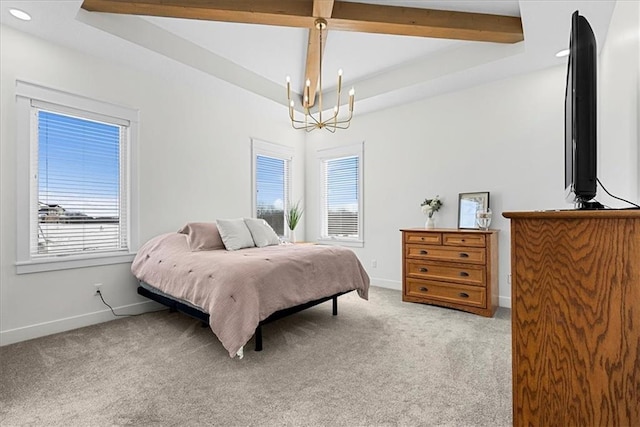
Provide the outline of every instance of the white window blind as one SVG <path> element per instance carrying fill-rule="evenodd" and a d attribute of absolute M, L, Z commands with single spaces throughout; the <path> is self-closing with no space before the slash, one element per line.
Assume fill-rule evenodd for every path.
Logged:
<path fill-rule="evenodd" d="M 32 110 L 32 136 L 35 140 L 32 146 L 38 151 L 32 155 L 32 189 L 31 216 L 32 228 L 30 250 L 33 257 L 82 254 L 128 250 L 127 185 L 127 161 L 128 125 L 127 121 L 61 107 L 62 112 L 44 108 L 35 103 Z"/>
<path fill-rule="evenodd" d="M 265 219 L 279 236 L 285 236 L 288 230 L 285 221 L 285 210 L 290 203 L 291 185 L 291 166 L 293 159 L 293 148 L 259 140 L 252 139 L 253 204 L 255 217 Z"/>
<path fill-rule="evenodd" d="M 363 241 L 362 212 L 362 144 L 348 146 L 335 149 L 326 150 L 320 153 L 321 187 L 320 191 L 321 197 L 321 216 L 322 220 L 321 239 L 360 243 Z"/>
<path fill-rule="evenodd" d="M 329 160 L 325 161 L 325 184 L 324 188 L 325 192 L 324 199 L 326 203 L 325 209 L 327 216 L 327 236 L 348 237 L 357 237 L 358 233 L 358 157 L 354 156 L 339 159 Z"/>
<path fill-rule="evenodd" d="M 283 236 L 285 231 L 284 216 L 284 208 L 287 204 L 288 186 L 288 161 L 281 159 L 258 155 L 256 158 L 256 188 L 257 208 L 256 217 L 264 219 L 267 221 L 278 235 Z"/>

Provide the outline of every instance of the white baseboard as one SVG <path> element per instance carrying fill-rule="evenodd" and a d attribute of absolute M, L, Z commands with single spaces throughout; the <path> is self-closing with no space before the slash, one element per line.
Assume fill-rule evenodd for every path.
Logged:
<path fill-rule="evenodd" d="M 101 323 L 117 319 L 108 308 L 100 311 L 37 324 L 8 330 L 4 331 L 0 331 L 0 346 L 3 346 L 36 338 Z M 114 311 L 118 313 L 139 314 L 156 309 L 161 306 L 153 301 L 147 301 L 118 307 L 114 307 Z"/>
<path fill-rule="evenodd" d="M 512 298 L 508 297 L 499 296 L 498 300 L 499 304 L 498 304 L 500 307 L 511 308 L 511 299 Z"/>
<path fill-rule="evenodd" d="M 397 281 L 377 278 L 370 278 L 370 280 L 371 286 L 375 286 L 385 288 L 397 290 L 402 290 L 402 283 L 401 281 Z"/>

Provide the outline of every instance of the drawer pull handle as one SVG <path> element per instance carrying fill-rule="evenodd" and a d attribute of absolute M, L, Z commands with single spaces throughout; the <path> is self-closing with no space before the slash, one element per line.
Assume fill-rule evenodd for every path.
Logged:
<path fill-rule="evenodd" d="M 463 237 L 463 239 L 461 239 L 461 242 L 465 242 L 466 241 Z"/>
<path fill-rule="evenodd" d="M 421 272 L 428 272 L 428 269 L 424 267 L 422 267 L 418 270 Z"/>
<path fill-rule="evenodd" d="M 465 298 L 469 298 L 469 295 L 467 293 L 461 292 L 459 294 L 460 297 Z"/>
<path fill-rule="evenodd" d="M 467 253 L 461 253 L 459 254 L 460 258 L 468 258 L 469 256 L 469 254 Z"/>
<path fill-rule="evenodd" d="M 429 254 L 428 253 L 428 251 L 424 250 L 420 250 L 420 254 L 423 255 Z"/>
<path fill-rule="evenodd" d="M 425 238 L 423 237 L 420 238 L 423 242 Z"/>
<path fill-rule="evenodd" d="M 466 271 L 462 271 L 459 273 L 460 277 L 469 277 L 469 273 L 465 272 Z"/>
<path fill-rule="evenodd" d="M 428 288 L 426 287 L 420 287 L 419 290 L 423 292 L 427 292 L 428 290 Z"/>

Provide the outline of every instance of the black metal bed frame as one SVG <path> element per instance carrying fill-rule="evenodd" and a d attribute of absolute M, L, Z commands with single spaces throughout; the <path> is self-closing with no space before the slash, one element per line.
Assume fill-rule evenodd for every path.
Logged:
<path fill-rule="evenodd" d="M 337 298 L 353 290 L 349 290 L 315 300 L 292 307 L 280 310 L 275 312 L 259 323 L 255 331 L 255 351 L 262 351 L 263 346 L 262 339 L 262 326 L 271 322 L 299 312 L 325 302 L 329 300 L 333 301 L 332 315 L 336 316 L 338 312 Z M 172 311 L 178 311 L 203 322 L 205 326 L 209 326 L 209 314 L 169 297 L 155 293 L 141 286 L 137 288 L 137 293 L 168 307 Z"/>

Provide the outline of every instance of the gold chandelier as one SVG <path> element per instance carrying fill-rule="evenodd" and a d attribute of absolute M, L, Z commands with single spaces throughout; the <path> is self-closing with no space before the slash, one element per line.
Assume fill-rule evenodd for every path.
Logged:
<path fill-rule="evenodd" d="M 338 70 L 337 97 L 337 102 L 333 109 L 333 113 L 330 118 L 323 120 L 322 91 L 322 67 L 323 45 L 323 31 L 327 26 L 327 21 L 321 18 L 315 19 L 315 26 L 319 31 L 319 55 L 318 92 L 318 107 L 316 112 L 312 114 L 310 110 L 314 103 L 310 96 L 310 90 L 311 80 L 307 78 L 302 98 L 302 106 L 304 113 L 304 120 L 299 120 L 295 118 L 294 107 L 294 102 L 291 98 L 291 83 L 289 75 L 286 77 L 287 91 L 287 95 L 289 103 L 289 115 L 293 129 L 304 129 L 307 133 L 317 129 L 325 129 L 333 133 L 338 129 L 347 129 L 353 116 L 354 98 L 355 92 L 353 87 L 349 92 L 349 112 L 345 117 L 339 118 L 340 106 L 340 101 L 342 86 L 342 70 Z"/>

